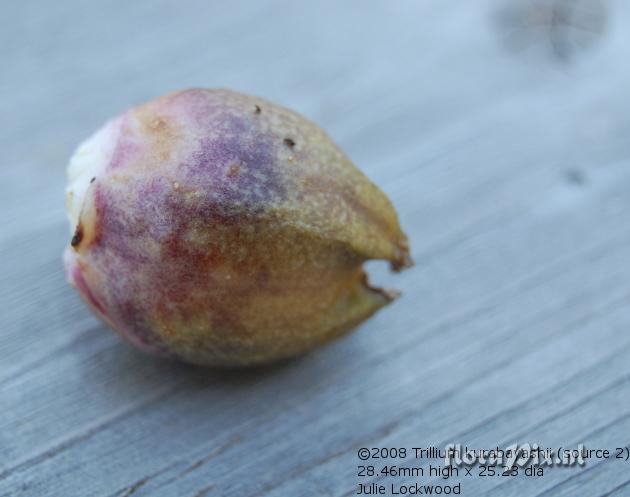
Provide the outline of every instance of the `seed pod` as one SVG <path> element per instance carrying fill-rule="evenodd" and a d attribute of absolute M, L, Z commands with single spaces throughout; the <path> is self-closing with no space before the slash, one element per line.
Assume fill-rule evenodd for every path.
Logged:
<path fill-rule="evenodd" d="M 361 173 L 317 126 L 288 110 L 265 101 L 225 90 L 192 89 L 158 98 L 114 118 L 76 150 L 68 168 L 67 208 L 73 234 L 64 258 L 69 279 L 92 308 L 110 326 L 135 345 L 146 350 L 198 364 L 234 366 L 265 363 L 303 353 L 317 345 L 344 334 L 393 299 L 394 293 L 369 286 L 361 264 L 369 259 L 386 259 L 396 271 L 410 264 L 407 241 L 398 224 L 396 213 L 385 195 Z"/>

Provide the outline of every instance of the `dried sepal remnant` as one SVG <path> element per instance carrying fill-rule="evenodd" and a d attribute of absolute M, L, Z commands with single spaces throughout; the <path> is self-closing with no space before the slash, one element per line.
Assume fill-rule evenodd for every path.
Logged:
<path fill-rule="evenodd" d="M 83 229 L 81 224 L 79 223 L 76 228 L 71 240 L 71 246 L 76 248 L 81 242 L 83 238 Z"/>
<path fill-rule="evenodd" d="M 109 325 L 134 344 L 146 350 L 198 364 L 234 366 L 265 363 L 300 354 L 345 333 L 393 300 L 397 293 L 371 287 L 361 265 L 369 259 L 387 259 L 396 271 L 410 265 L 408 242 L 399 225 L 396 212 L 384 194 L 359 171 L 319 127 L 285 108 L 260 101 L 228 90 L 193 89 L 164 96 L 128 111 L 111 121 L 78 148 L 70 163 L 67 205 L 71 225 L 80 227 L 64 257 L 69 279 L 92 308 Z"/>

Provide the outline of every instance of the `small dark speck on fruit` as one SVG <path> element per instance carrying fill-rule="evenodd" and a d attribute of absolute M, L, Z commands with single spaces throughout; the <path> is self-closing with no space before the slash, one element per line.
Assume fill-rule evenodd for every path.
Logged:
<path fill-rule="evenodd" d="M 256 114 L 260 114 L 261 112 L 261 107 L 259 105 L 255 105 L 255 112 Z"/>
<path fill-rule="evenodd" d="M 289 138 L 285 138 L 284 140 L 284 144 L 290 148 L 292 148 L 295 146 L 295 142 L 293 139 Z"/>
<path fill-rule="evenodd" d="M 96 177 L 92 177 L 90 181 L 90 183 L 93 183 L 96 179 Z"/>
<path fill-rule="evenodd" d="M 75 232 L 71 240 L 71 245 L 72 247 L 76 247 L 79 245 L 83 238 L 83 229 L 81 224 L 79 223 L 76 228 Z"/>

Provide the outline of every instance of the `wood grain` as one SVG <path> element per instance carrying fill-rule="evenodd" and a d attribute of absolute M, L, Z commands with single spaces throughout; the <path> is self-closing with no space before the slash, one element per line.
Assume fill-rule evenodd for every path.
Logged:
<path fill-rule="evenodd" d="M 449 442 L 489 448 L 527 442 L 547 447 L 578 445 L 608 448 L 630 445 L 630 138 L 630 65 L 630 5 L 619 0 L 603 3 L 581 0 L 580 26 L 536 24 L 532 9 L 551 8 L 555 1 L 514 0 L 358 2 L 133 1 L 40 3 L 30 0 L 0 6 L 0 45 L 4 60 L 0 80 L 0 277 L 0 496 L 202 497 L 207 496 L 342 496 L 356 493 L 356 449 L 365 446 L 443 446 Z M 374 281 L 403 290 L 404 297 L 363 325 L 358 332 L 301 359 L 268 368 L 236 372 L 198 369 L 146 357 L 130 349 L 95 319 L 65 282 L 60 254 L 71 237 L 63 209 L 65 165 L 75 145 L 108 118 L 126 107 L 173 90 L 190 86 L 229 87 L 286 105 L 317 121 L 391 198 L 409 235 L 417 267 L 394 277 L 379 263 L 368 264 Z M 630 475 L 625 465 L 605 460 L 577 469 L 553 468 L 542 477 L 463 480 L 463 495 L 630 495 Z"/>

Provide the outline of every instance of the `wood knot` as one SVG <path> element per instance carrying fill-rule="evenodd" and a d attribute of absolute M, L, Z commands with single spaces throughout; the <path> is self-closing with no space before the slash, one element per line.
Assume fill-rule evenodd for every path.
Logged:
<path fill-rule="evenodd" d="M 498 12 L 497 20 L 505 45 L 514 52 L 525 52 L 545 56 L 560 63 L 569 62 L 604 36 L 606 29 L 608 13 L 605 4 L 600 0 L 506 0 L 506 6 Z"/>

